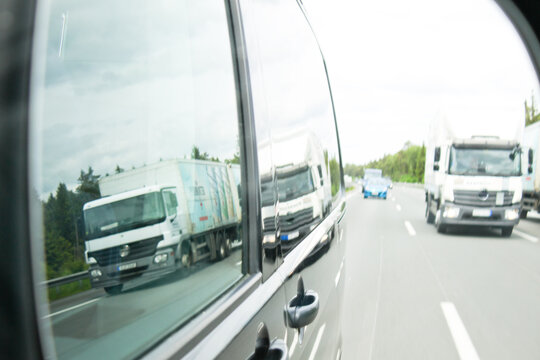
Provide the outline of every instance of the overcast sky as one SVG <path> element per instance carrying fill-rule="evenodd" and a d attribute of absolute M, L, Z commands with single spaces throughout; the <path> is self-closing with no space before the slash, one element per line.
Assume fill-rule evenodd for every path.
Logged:
<path fill-rule="evenodd" d="M 401 0 L 370 1 L 366 0 L 303 0 L 326 58 L 334 95 L 344 163 L 362 164 L 399 150 L 407 140 L 419 145 L 426 140 L 430 122 L 442 111 L 451 113 L 450 122 L 468 124 L 472 121 L 490 124 L 523 121 L 525 99 L 530 99 L 532 90 L 538 100 L 538 81 L 523 44 L 510 22 L 492 0 L 415 0 L 405 2 Z"/>

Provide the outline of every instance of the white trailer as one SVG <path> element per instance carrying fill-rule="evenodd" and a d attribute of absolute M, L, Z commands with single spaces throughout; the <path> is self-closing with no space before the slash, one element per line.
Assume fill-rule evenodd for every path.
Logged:
<path fill-rule="evenodd" d="M 526 127 L 524 132 L 523 141 L 523 147 L 527 150 L 529 165 L 530 163 L 529 169 L 526 174 L 523 175 L 523 189 L 522 210 L 520 216 L 522 218 L 526 218 L 528 211 L 534 210 L 539 212 L 540 208 L 540 172 L 538 171 L 540 158 L 538 154 L 540 139 L 540 122 L 537 122 Z"/>
<path fill-rule="evenodd" d="M 510 236 L 519 219 L 522 193 L 522 158 L 521 139 L 523 131 L 523 121 L 494 124 L 491 119 L 462 122 L 460 127 L 449 122 L 447 117 L 443 116 L 436 119 L 432 124 L 426 150 L 425 179 L 426 221 L 435 224 L 439 232 L 444 232 L 451 226 L 464 225 L 492 227 L 501 228 L 503 236 Z"/>
<path fill-rule="evenodd" d="M 93 287 L 104 287 L 107 292 L 114 293 L 120 292 L 124 283 L 140 276 L 155 277 L 174 271 L 178 265 L 188 266 L 192 263 L 206 258 L 219 259 L 226 257 L 231 250 L 231 242 L 238 238 L 241 216 L 238 193 L 239 183 L 235 176 L 238 166 L 208 161 L 183 159 L 163 161 L 139 168 L 104 177 L 99 182 L 102 198 L 86 203 L 83 208 L 86 234 L 85 253 Z"/>

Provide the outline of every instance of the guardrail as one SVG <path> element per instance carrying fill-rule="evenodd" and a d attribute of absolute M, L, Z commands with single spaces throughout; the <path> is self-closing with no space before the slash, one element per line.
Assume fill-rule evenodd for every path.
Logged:
<path fill-rule="evenodd" d="M 56 291 L 59 292 L 59 286 L 79 281 L 79 286 L 82 286 L 82 281 L 89 278 L 89 274 L 87 270 L 65 276 L 53 279 L 50 279 L 43 282 L 42 283 L 43 286 L 51 287 L 56 286 Z"/>

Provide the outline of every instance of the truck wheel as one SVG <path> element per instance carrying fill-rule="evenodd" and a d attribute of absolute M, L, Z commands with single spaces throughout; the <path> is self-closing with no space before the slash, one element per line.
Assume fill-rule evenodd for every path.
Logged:
<path fill-rule="evenodd" d="M 231 245 L 230 234 L 227 234 L 226 232 L 224 241 L 225 245 L 226 256 L 229 256 L 231 252 Z"/>
<path fill-rule="evenodd" d="M 513 226 L 509 226 L 501 228 L 501 232 L 503 237 L 510 237 L 513 231 Z"/>
<path fill-rule="evenodd" d="M 523 219 L 527 218 L 528 212 L 528 210 L 522 210 L 520 213 L 520 218 Z"/>
<path fill-rule="evenodd" d="M 426 221 L 429 224 L 433 224 L 435 220 L 435 215 L 430 211 L 431 205 L 431 200 L 428 199 L 428 200 L 426 203 L 425 215 Z"/>
<path fill-rule="evenodd" d="M 227 254 L 225 240 L 223 237 L 223 236 L 220 232 L 216 237 L 216 244 L 218 248 L 217 250 L 218 259 L 221 260 L 225 258 Z"/>
<path fill-rule="evenodd" d="M 122 292 L 123 284 L 119 284 L 114 286 L 104 287 L 104 290 L 110 295 L 117 295 L 121 293 Z"/>
<path fill-rule="evenodd" d="M 183 253 L 181 258 L 182 266 L 186 268 L 189 268 L 193 263 L 193 257 L 190 249 L 189 251 L 188 249 L 187 253 Z"/>
<path fill-rule="evenodd" d="M 447 228 L 446 227 L 445 225 L 441 224 L 440 217 L 441 217 L 441 213 L 440 209 L 436 211 L 438 212 L 437 213 L 435 217 L 435 225 L 437 232 L 443 234 L 445 233 Z"/>

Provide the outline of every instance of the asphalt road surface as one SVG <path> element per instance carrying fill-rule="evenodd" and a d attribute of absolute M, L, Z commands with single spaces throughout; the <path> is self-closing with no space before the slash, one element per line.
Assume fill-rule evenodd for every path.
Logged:
<path fill-rule="evenodd" d="M 424 218 L 425 203 L 423 189 L 396 186 L 387 200 L 363 199 L 359 193 L 350 196 L 347 213 L 346 291 L 344 303 L 343 359 L 540 359 L 540 216 L 533 214 L 519 224 L 510 238 L 502 238 L 498 229 L 457 228 L 448 234 L 438 234 L 434 226 L 427 224 Z"/>

